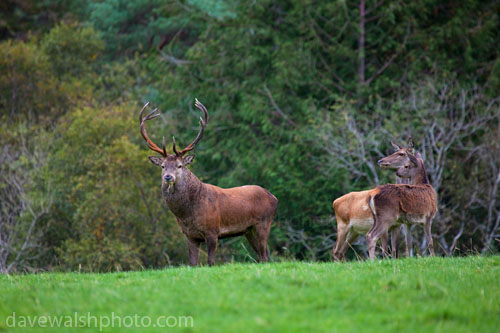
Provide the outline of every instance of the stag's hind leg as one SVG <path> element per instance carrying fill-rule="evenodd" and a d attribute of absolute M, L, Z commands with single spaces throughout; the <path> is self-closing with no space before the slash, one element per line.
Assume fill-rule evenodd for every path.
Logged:
<path fill-rule="evenodd" d="M 255 227 L 257 243 L 257 252 L 259 256 L 259 262 L 265 262 L 269 261 L 268 246 L 268 240 L 271 228 L 272 220 L 268 221 L 264 221 L 261 223 L 256 225 Z"/>
<path fill-rule="evenodd" d="M 246 232 L 245 231 L 245 236 L 248 242 L 257 255 L 259 255 L 259 248 L 256 231 L 255 226 L 251 226 L 253 227 L 248 228 Z"/>

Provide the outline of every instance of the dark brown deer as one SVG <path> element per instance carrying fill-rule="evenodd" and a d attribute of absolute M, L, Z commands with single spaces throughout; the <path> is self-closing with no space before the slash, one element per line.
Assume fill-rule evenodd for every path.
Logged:
<path fill-rule="evenodd" d="M 413 154 L 418 158 L 421 158 L 420 153 L 414 151 L 414 144 L 412 139 L 410 136 L 405 147 L 391 141 L 391 144 L 395 150 L 394 153 L 378 161 L 378 165 L 382 168 L 388 168 L 396 171 L 407 163 L 408 163 L 409 159 L 407 156 L 408 153 Z M 396 226 L 391 229 L 391 239 L 392 257 L 394 258 L 398 257 L 397 240 L 399 239 L 400 231 L 403 230 L 406 237 L 405 248 L 405 253 L 407 257 L 411 257 L 412 239 L 411 230 L 404 224 Z M 396 184 L 414 184 L 409 178 L 401 178 L 396 175 Z M 384 239 L 382 239 L 382 243 L 384 243 Z"/>
<path fill-rule="evenodd" d="M 373 217 L 369 205 L 369 201 L 374 190 L 365 190 L 367 191 L 351 192 L 337 199 L 333 203 L 333 208 L 336 216 L 337 226 L 337 240 L 334 247 L 333 254 L 334 260 L 342 260 L 347 249 L 360 235 L 364 235 L 373 227 Z M 408 142 L 408 146 L 404 147 L 391 142 L 396 151 L 392 154 L 378 161 L 380 167 L 392 169 L 398 169 L 409 161 L 407 154 L 413 152 L 413 142 L 410 137 Z M 393 228 L 391 237 L 392 256 L 397 257 L 397 241 L 399 234 L 399 228 Z M 386 256 L 387 252 L 388 233 L 381 235 L 382 245 L 382 250 Z M 404 178 L 396 177 L 397 182 L 405 182 Z"/>
<path fill-rule="evenodd" d="M 149 148 L 162 156 L 149 156 L 151 163 L 162 167 L 162 193 L 168 207 L 176 217 L 178 223 L 187 240 L 189 251 L 189 263 L 194 266 L 198 264 L 200 242 L 206 241 L 208 256 L 208 265 L 214 265 L 218 239 L 221 238 L 245 235 L 252 248 L 257 252 L 260 261 L 269 261 L 267 244 L 271 226 L 277 209 L 278 202 L 277 198 L 264 188 L 254 185 L 250 185 L 226 189 L 201 182 L 186 166 L 194 160 L 194 155 L 184 155 L 192 150 L 201 139 L 208 120 L 208 113 L 204 105 L 196 99 L 195 106 L 203 112 L 204 118 L 200 118 L 201 129 L 194 141 L 181 151 L 177 150 L 174 137 L 173 141 L 173 154 L 167 154 L 164 141 L 161 149 L 149 139 L 145 126 L 145 122 L 159 116 L 157 108 L 143 118 L 144 112 L 149 103 L 142 108 L 139 118 L 140 124 L 140 131 Z"/>
<path fill-rule="evenodd" d="M 372 228 L 366 235 L 370 260 L 375 258 L 375 248 L 377 240 L 392 227 L 397 223 L 414 224 L 423 225 L 427 240 L 427 244 L 430 254 L 434 256 L 433 242 L 431 232 L 432 221 L 437 211 L 437 196 L 435 191 L 429 182 L 422 159 L 418 158 L 411 154 L 408 154 L 410 161 L 397 171 L 398 177 L 407 178 L 413 181 L 415 185 L 399 184 L 390 184 L 378 186 L 373 190 L 370 202 L 370 206 L 374 219 L 374 223 Z"/>

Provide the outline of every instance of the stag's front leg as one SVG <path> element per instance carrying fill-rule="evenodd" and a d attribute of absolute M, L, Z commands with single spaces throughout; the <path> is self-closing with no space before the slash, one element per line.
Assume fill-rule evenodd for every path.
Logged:
<path fill-rule="evenodd" d="M 200 242 L 196 240 L 194 240 L 187 238 L 188 247 L 189 251 L 189 262 L 191 266 L 197 266 L 198 262 L 199 254 Z"/>
<path fill-rule="evenodd" d="M 218 238 L 216 235 L 212 235 L 208 236 L 208 234 L 206 237 L 206 241 L 208 257 L 208 265 L 210 266 L 214 265 L 215 261 Z"/>

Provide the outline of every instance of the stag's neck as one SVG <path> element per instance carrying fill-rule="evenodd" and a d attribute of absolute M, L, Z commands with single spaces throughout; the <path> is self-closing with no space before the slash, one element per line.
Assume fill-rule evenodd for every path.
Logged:
<path fill-rule="evenodd" d="M 177 218 L 184 219 L 196 213 L 196 207 L 202 198 L 204 191 L 204 185 L 193 173 L 189 171 L 186 176 L 179 180 L 173 185 L 169 187 L 163 184 L 162 188 L 163 196 L 169 208 Z"/>

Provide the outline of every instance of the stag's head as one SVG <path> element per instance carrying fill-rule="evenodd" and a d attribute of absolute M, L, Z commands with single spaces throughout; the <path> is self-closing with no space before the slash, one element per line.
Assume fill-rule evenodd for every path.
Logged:
<path fill-rule="evenodd" d="M 139 117 L 140 127 L 140 131 L 148 146 L 151 150 L 161 155 L 162 156 L 149 156 L 149 160 L 155 165 L 162 167 L 162 184 L 169 188 L 177 182 L 185 177 L 189 172 L 186 167 L 189 164 L 194 160 L 194 155 L 184 155 L 195 148 L 195 146 L 201 139 L 208 120 L 208 112 L 204 105 L 196 99 L 195 102 L 196 107 L 203 112 L 204 118 L 200 117 L 200 123 L 201 127 L 199 133 L 192 143 L 180 151 L 178 151 L 176 147 L 175 139 L 173 136 L 173 154 L 168 154 L 165 145 L 165 138 L 163 138 L 163 144 L 161 149 L 148 137 L 145 125 L 145 121 L 153 119 L 160 115 L 159 111 L 155 109 L 146 116 L 143 116 L 145 110 L 148 106 L 149 102 L 145 104 L 140 113 Z"/>
<path fill-rule="evenodd" d="M 391 144 L 395 150 L 394 153 L 379 160 L 378 165 L 383 168 L 398 169 L 405 165 L 409 161 L 408 154 L 414 154 L 414 145 L 413 141 L 410 136 L 408 140 L 407 147 L 404 147 L 391 141 Z"/>

